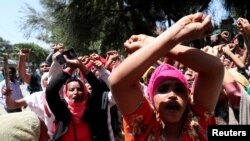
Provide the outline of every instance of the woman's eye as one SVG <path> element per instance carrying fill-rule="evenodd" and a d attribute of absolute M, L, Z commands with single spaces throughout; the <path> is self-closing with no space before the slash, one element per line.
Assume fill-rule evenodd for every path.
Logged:
<path fill-rule="evenodd" d="M 82 94 L 84 92 L 82 90 L 78 90 L 78 93 Z"/>
<path fill-rule="evenodd" d="M 158 90 L 157 88 L 158 93 L 165 93 L 169 91 L 169 85 L 165 85 L 167 84 L 159 86 Z"/>
<path fill-rule="evenodd" d="M 175 88 L 175 92 L 178 93 L 182 94 L 186 93 L 186 89 L 182 84 L 178 84 Z"/>
<path fill-rule="evenodd" d="M 70 92 L 74 91 L 74 89 L 70 89 L 67 91 L 72 91 Z"/>

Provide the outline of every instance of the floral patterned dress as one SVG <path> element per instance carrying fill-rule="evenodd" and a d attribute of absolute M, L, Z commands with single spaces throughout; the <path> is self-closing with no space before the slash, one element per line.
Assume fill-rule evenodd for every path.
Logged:
<path fill-rule="evenodd" d="M 125 140 L 128 141 L 164 141 L 166 140 L 166 136 L 163 131 L 163 127 L 159 118 L 157 118 L 156 113 L 146 98 L 144 98 L 144 99 L 138 108 L 130 114 L 123 117 L 123 125 L 125 136 Z M 216 123 L 215 119 L 213 114 L 207 112 L 196 104 L 191 104 L 188 108 L 187 116 L 186 116 L 180 137 L 180 140 L 189 141 L 208 141 L 207 134 L 208 125 L 212 125 Z"/>

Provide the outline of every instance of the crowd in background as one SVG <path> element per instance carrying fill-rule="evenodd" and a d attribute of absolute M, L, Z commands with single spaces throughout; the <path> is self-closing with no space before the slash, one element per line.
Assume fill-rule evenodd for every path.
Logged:
<path fill-rule="evenodd" d="M 73 141 L 81 140 L 96 141 L 150 140 L 207 140 L 207 130 L 209 125 L 250 125 L 250 64 L 250 57 L 249 53 L 250 45 L 250 24 L 247 19 L 237 18 L 237 33 L 234 35 L 228 31 L 223 31 L 212 38 L 210 44 L 199 49 L 182 44 L 184 41 L 204 38 L 211 35 L 213 30 L 210 16 L 199 13 L 183 17 L 168 29 L 156 37 L 143 34 L 133 35 L 124 42 L 124 49 L 127 53 L 127 57 L 123 59 L 118 51 L 112 50 L 106 52 L 106 56 L 101 56 L 97 51 L 87 55 L 78 55 L 65 47 L 63 43 L 58 43 L 51 45 L 52 51 L 48 57 L 39 66 L 39 73 L 28 73 L 25 66 L 28 55 L 32 53 L 30 49 L 24 48 L 19 51 L 19 60 L 17 68 L 11 67 L 1 72 L 8 71 L 9 85 L 7 87 L 5 77 L 0 83 L 0 102 L 4 107 L 7 113 L 0 116 L 0 137 L 6 140 L 33 140 L 46 141 L 50 140 Z M 18 77 L 28 84 L 29 95 L 23 97 Z M 27 106 L 31 110 L 24 110 Z"/>

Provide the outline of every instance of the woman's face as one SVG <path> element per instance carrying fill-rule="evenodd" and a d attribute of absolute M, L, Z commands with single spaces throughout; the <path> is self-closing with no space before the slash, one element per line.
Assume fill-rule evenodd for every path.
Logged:
<path fill-rule="evenodd" d="M 92 88 L 90 84 L 89 83 L 85 83 L 85 85 L 87 89 L 88 93 L 92 94 L 90 93 L 92 93 Z"/>
<path fill-rule="evenodd" d="M 76 103 L 78 102 L 82 102 L 84 99 L 84 88 L 82 88 L 78 81 L 72 81 L 68 83 L 67 86 L 67 95 L 68 99 Z"/>
<path fill-rule="evenodd" d="M 182 83 L 177 80 L 173 79 L 170 79 L 163 82 L 157 87 L 155 92 L 154 99 L 155 106 L 160 115 L 162 120 L 166 123 L 166 122 L 171 123 L 175 123 L 180 121 L 185 111 L 188 101 L 188 92 Z"/>
<path fill-rule="evenodd" d="M 185 72 L 184 74 L 184 78 L 185 77 L 187 81 L 193 81 L 195 78 L 195 72 L 192 70 L 188 68 Z"/>

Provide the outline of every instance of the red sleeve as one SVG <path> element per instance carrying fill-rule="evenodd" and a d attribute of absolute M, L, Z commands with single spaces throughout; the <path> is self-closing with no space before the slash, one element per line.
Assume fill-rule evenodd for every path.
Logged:
<path fill-rule="evenodd" d="M 131 113 L 127 115 L 124 115 L 123 120 L 123 127 L 125 135 L 125 141 L 132 141 L 130 140 L 143 141 L 148 140 L 148 137 L 152 137 L 154 136 L 155 138 L 159 137 L 160 134 L 162 129 L 161 123 L 157 121 L 156 116 L 148 101 L 147 101 L 145 97 L 142 102 L 140 104 L 136 110 Z"/>
<path fill-rule="evenodd" d="M 99 59 L 102 63 L 103 64 L 105 65 L 107 61 L 107 60 L 100 56 L 99 55 Z"/>

